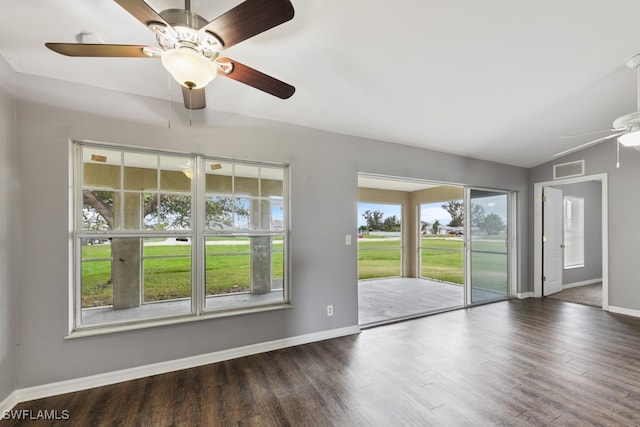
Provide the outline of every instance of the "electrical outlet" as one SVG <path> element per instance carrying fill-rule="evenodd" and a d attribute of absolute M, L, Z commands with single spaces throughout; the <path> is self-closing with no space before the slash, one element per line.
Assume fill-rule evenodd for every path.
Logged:
<path fill-rule="evenodd" d="M 333 305 L 328 305 L 327 308 L 327 316 L 333 316 Z"/>

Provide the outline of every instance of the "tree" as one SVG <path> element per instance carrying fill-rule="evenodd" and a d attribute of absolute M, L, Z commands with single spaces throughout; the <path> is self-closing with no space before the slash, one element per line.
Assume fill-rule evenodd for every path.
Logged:
<path fill-rule="evenodd" d="M 158 194 L 147 193 L 142 196 L 142 211 L 143 221 L 146 227 L 151 228 L 158 226 L 162 229 L 182 229 L 191 227 L 190 221 L 192 206 L 190 196 L 170 195 L 160 195 L 160 205 L 158 205 Z M 113 192 L 105 191 L 83 190 L 83 214 L 84 226 L 86 230 L 106 231 L 114 229 L 113 200 Z M 228 228 L 233 226 L 233 217 L 249 219 L 249 207 L 230 197 L 207 198 L 205 205 L 207 228 Z"/>
<path fill-rule="evenodd" d="M 234 214 L 237 220 L 240 219 L 244 221 L 249 221 L 249 206 L 244 205 L 241 200 L 235 199 L 235 200 L 230 196 L 226 196 L 224 197 L 216 197 L 212 199 L 207 199 L 205 206 L 205 219 L 207 227 L 211 229 L 228 229 L 233 227 L 234 219 Z"/>
<path fill-rule="evenodd" d="M 106 231 L 114 229 L 113 218 L 113 192 L 101 191 L 83 190 L 83 217 L 85 229 Z"/>
<path fill-rule="evenodd" d="M 160 195 L 152 193 L 143 193 L 140 198 L 143 226 L 147 228 L 168 229 L 183 229 L 191 227 L 192 199 L 187 195 Z M 114 192 L 109 191 L 83 190 L 83 226 L 85 230 L 100 231 L 115 230 L 114 217 Z M 205 203 L 206 219 L 206 225 L 210 228 L 227 228 L 233 226 L 234 217 L 249 220 L 249 207 L 231 197 L 208 198 Z M 125 253 L 130 253 L 133 242 L 130 238 L 110 238 L 113 259 L 123 259 Z M 111 284 L 117 280 L 118 275 L 114 271 L 117 264 L 113 264 L 111 276 L 104 285 Z"/>
<path fill-rule="evenodd" d="M 440 223 L 438 219 L 435 219 L 434 223 L 432 225 L 432 233 L 434 234 L 438 234 L 440 229 Z"/>
<path fill-rule="evenodd" d="M 495 213 L 491 213 L 485 217 L 482 228 L 486 231 L 488 235 L 497 235 L 506 228 L 501 217 Z"/>
<path fill-rule="evenodd" d="M 429 223 L 425 221 L 421 221 L 421 234 L 426 234 L 427 230 L 429 226 Z"/>
<path fill-rule="evenodd" d="M 383 231 L 393 232 L 398 231 L 400 230 L 401 224 L 400 222 L 395 215 L 392 215 L 384 220 L 383 227 Z"/>
<path fill-rule="evenodd" d="M 144 205 L 145 221 L 148 216 L 151 217 L 150 228 L 156 227 L 163 230 L 172 229 L 186 229 L 190 228 L 191 210 L 191 196 L 167 195 L 160 195 L 161 202 L 158 205 L 158 198 L 157 194 L 146 194 L 144 197 Z"/>
<path fill-rule="evenodd" d="M 458 200 L 459 201 L 450 201 L 442 205 L 442 208 L 448 212 L 451 217 L 451 221 L 449 222 L 448 226 L 455 227 L 459 227 L 463 226 L 464 218 L 464 205 L 462 201 Z"/>
<path fill-rule="evenodd" d="M 485 218 L 485 213 L 484 209 L 481 205 L 477 204 L 472 204 L 471 215 L 471 226 L 481 228 L 484 222 Z"/>
<path fill-rule="evenodd" d="M 376 210 L 372 212 L 370 210 L 366 210 L 362 215 L 366 219 L 367 226 L 370 231 L 383 231 L 383 224 L 382 219 L 384 215 L 382 212 Z"/>

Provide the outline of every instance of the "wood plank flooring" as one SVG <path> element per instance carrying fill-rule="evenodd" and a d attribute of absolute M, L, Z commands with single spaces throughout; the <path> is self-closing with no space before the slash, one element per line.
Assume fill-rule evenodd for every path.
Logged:
<path fill-rule="evenodd" d="M 548 296 L 548 298 L 571 302 L 602 308 L 602 283 L 596 283 L 575 287 L 569 288 L 554 294 Z"/>
<path fill-rule="evenodd" d="M 640 319 L 610 314 L 595 308 L 549 299 L 528 299 L 497 303 L 365 330 L 361 334 L 320 342 L 118 384 L 19 404 L 14 410 L 68 411 L 69 420 L 32 422 L 28 425 L 127 426 L 417 426 L 640 426 Z M 22 425 L 18 421 L 0 420 L 0 427 Z"/>

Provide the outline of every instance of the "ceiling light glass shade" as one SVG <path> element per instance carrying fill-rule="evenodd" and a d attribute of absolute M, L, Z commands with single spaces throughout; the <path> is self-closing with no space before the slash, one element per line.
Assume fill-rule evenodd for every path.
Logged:
<path fill-rule="evenodd" d="M 177 82 L 186 87 L 193 89 L 199 89 L 204 87 L 215 78 L 217 74 L 217 70 L 213 64 L 207 58 L 190 48 L 182 48 L 172 49 L 165 51 L 161 58 L 163 66 L 165 67 Z"/>
<path fill-rule="evenodd" d="M 640 146 L 640 130 L 636 130 L 629 132 L 619 137 L 618 138 L 619 142 L 623 145 L 627 147 L 635 147 Z"/>

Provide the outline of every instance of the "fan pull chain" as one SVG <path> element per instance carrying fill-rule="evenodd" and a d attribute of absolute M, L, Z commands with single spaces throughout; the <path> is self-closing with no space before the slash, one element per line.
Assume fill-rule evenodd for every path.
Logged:
<path fill-rule="evenodd" d="M 617 149 L 617 154 L 616 152 L 617 157 L 616 168 L 620 168 L 620 143 L 619 139 L 616 139 L 617 143 L 616 145 Z"/>
<path fill-rule="evenodd" d="M 169 89 L 168 98 L 168 128 L 171 129 L 171 105 L 172 101 L 171 92 L 171 82 L 172 78 L 170 74 L 168 76 L 168 80 L 169 84 L 168 85 Z"/>
<path fill-rule="evenodd" d="M 192 125 L 192 105 L 193 107 L 192 100 L 192 88 L 190 88 L 189 91 L 189 106 L 190 104 L 189 113 L 189 126 L 191 129 Z"/>

